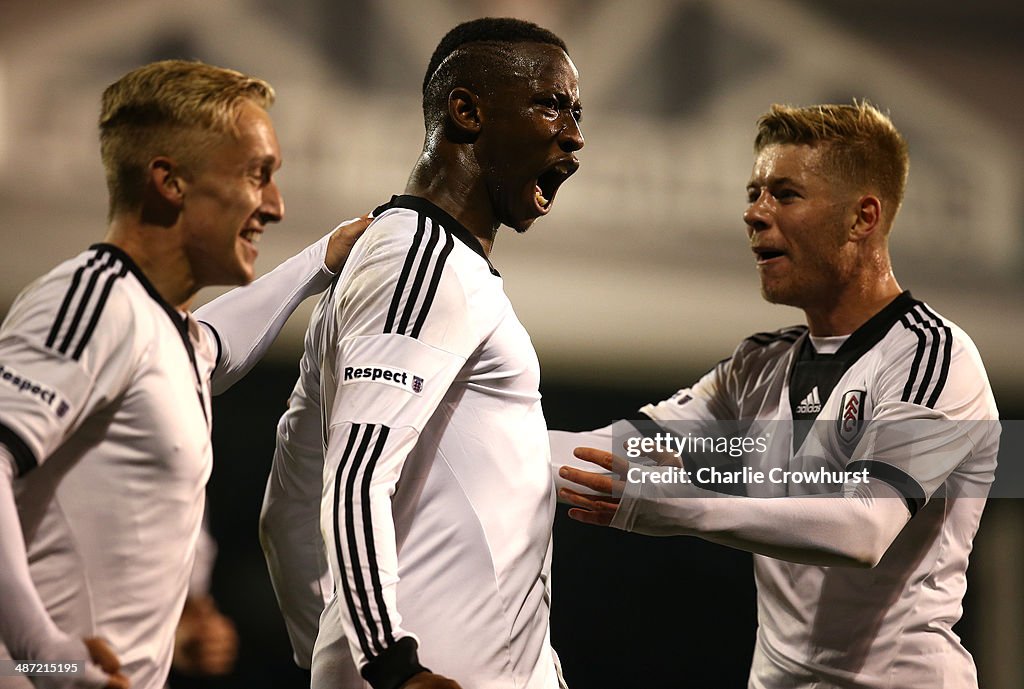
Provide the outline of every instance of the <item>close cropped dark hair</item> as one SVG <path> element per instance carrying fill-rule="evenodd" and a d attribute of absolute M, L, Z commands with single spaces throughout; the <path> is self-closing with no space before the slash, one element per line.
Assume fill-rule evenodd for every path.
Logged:
<path fill-rule="evenodd" d="M 429 62 L 423 81 L 422 90 L 425 95 L 432 77 L 442 62 L 461 46 L 471 43 L 483 42 L 506 43 L 532 42 L 557 46 L 568 54 L 567 47 L 563 40 L 550 31 L 528 21 L 512 18 L 482 18 L 460 24 L 447 33 L 438 44 Z"/>

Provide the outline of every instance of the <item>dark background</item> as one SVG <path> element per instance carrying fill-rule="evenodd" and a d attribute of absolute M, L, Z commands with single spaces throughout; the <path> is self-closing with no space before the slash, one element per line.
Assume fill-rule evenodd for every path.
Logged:
<path fill-rule="evenodd" d="M 554 527 L 552 637 L 572 689 L 690 687 L 745 688 L 757 617 L 750 555 L 689 537 L 658 539 L 583 525 L 570 520 L 560 505 Z M 292 663 L 289 642 L 271 588 L 257 537 L 258 515 L 271 459 L 276 421 L 285 408 L 297 370 L 291 366 L 264 364 L 215 401 L 215 467 L 208 491 L 211 529 L 220 546 L 213 579 L 213 593 L 221 608 L 238 625 L 241 641 L 239 664 L 233 676 L 217 679 L 192 679 L 171 674 L 172 689 L 306 687 L 309 677 Z M 549 427 L 571 430 L 591 429 L 630 415 L 643 404 L 665 398 L 700 373 L 669 383 L 662 389 L 612 386 L 592 387 L 550 378 L 541 388 Z M 958 630 L 970 650 L 975 620 L 970 589 Z M 1020 400 L 1000 399 L 1004 418 L 1020 418 Z M 991 501 L 987 515 L 1014 501 Z"/>

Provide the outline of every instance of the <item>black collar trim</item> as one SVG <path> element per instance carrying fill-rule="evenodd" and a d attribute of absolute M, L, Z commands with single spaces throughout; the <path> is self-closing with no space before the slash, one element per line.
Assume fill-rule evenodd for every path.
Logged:
<path fill-rule="evenodd" d="M 900 317 L 909 311 L 919 302 L 913 298 L 909 291 L 904 291 L 853 333 L 842 345 L 836 353 L 838 355 L 847 355 L 855 352 L 862 353 L 867 351 L 881 340 L 898 321 Z"/>
<path fill-rule="evenodd" d="M 799 358 L 803 360 L 830 360 L 845 361 L 850 364 L 872 348 L 887 334 L 900 318 L 920 302 L 914 299 L 909 291 L 904 291 L 850 335 L 834 354 L 823 354 L 815 352 L 809 335 L 804 339 Z"/>
<path fill-rule="evenodd" d="M 135 276 L 153 300 L 161 306 L 171 319 L 187 343 L 188 339 L 185 320 L 178 311 L 171 306 L 160 294 L 148 278 L 135 262 L 124 250 L 117 246 L 109 243 L 97 243 L 88 247 L 92 250 L 107 252 L 116 256 Z"/>
<path fill-rule="evenodd" d="M 378 216 L 387 210 L 393 208 L 403 208 L 415 211 L 429 217 L 448 231 L 481 257 L 487 264 L 491 273 L 495 276 L 501 277 L 499 273 L 491 263 L 479 240 L 451 215 L 427 199 L 411 195 L 394 195 L 390 201 L 377 207 L 373 212 L 374 217 Z"/>
<path fill-rule="evenodd" d="M 125 251 L 116 245 L 105 243 L 97 243 L 90 246 L 91 250 L 110 253 L 117 257 L 135 276 L 153 300 L 157 302 L 168 316 L 178 333 L 192 365 L 195 376 L 200 406 L 209 426 L 209 419 L 202 393 L 202 387 L 195 350 L 188 332 L 187 318 L 183 316 L 164 299 L 141 269 Z M 220 355 L 218 341 L 218 361 Z"/>

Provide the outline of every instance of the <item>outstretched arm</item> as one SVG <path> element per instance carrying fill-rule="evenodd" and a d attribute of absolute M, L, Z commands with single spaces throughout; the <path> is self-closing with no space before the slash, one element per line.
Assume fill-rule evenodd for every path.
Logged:
<path fill-rule="evenodd" d="M 564 479 L 601 494 L 601 498 L 584 495 L 571 488 L 563 488 L 560 497 L 574 505 L 568 515 L 578 521 L 652 535 L 692 535 L 750 552 L 799 563 L 821 565 L 875 566 L 911 516 L 905 502 L 897 491 L 882 480 L 858 484 L 845 493 L 800 497 L 758 498 L 725 496 L 688 484 L 658 484 L 642 480 L 644 475 L 660 469 L 634 465 L 608 452 L 591 448 L 576 448 L 576 456 L 614 474 L 614 476 L 567 467 L 560 469 Z"/>
<path fill-rule="evenodd" d="M 210 330 L 218 345 L 218 361 L 213 373 L 213 393 L 219 395 L 244 376 L 262 358 L 296 308 L 307 298 L 326 289 L 344 263 L 353 245 L 370 223 L 368 216 L 345 221 L 330 233 L 249 285 L 232 290 L 196 310 L 195 317 Z"/>

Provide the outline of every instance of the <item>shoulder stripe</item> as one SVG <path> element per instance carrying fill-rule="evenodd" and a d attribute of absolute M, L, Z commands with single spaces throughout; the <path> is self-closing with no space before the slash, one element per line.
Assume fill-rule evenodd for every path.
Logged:
<path fill-rule="evenodd" d="M 454 247 L 454 239 L 449 231 L 423 214 L 419 214 L 417 232 L 407 257 L 393 297 L 383 332 L 406 335 L 418 339 L 430 310 L 448 257 Z M 411 286 L 408 280 L 413 275 Z"/>
<path fill-rule="evenodd" d="M 72 356 L 75 361 L 79 360 L 95 329 L 115 281 L 126 276 L 128 271 L 128 267 L 123 264 L 118 272 L 109 275 L 95 306 L 92 315 Z"/>
<path fill-rule="evenodd" d="M 446 261 L 454 246 L 454 239 L 450 233 L 444 231 L 445 242 L 439 257 L 424 299 L 424 304 L 415 323 L 410 337 L 418 338 L 427 316 L 429 308 L 432 304 L 443 272 L 443 268 Z"/>
<path fill-rule="evenodd" d="M 419 263 L 413 284 L 407 296 L 407 301 L 397 328 L 398 334 L 408 334 L 408 326 L 420 294 L 428 268 L 439 240 L 439 229 L 436 223 L 430 222 L 430 230 L 429 239 L 423 252 L 419 259 Z"/>
<path fill-rule="evenodd" d="M 63 299 L 56 318 L 47 338 L 45 345 L 49 348 L 53 347 L 78 288 L 82 278 L 83 273 L 87 270 L 92 268 L 103 256 L 106 253 L 100 250 L 91 255 L 85 264 L 80 266 L 73 275 L 71 283 Z"/>
<path fill-rule="evenodd" d="M 945 335 L 939 375 L 938 379 L 931 395 L 926 402 L 926 407 L 933 408 L 937 401 L 947 381 L 952 355 L 952 342 L 953 338 L 951 328 L 943 322 L 941 318 L 933 312 L 922 302 L 919 307 L 926 313 L 934 319 Z"/>
<path fill-rule="evenodd" d="M 66 355 L 70 352 L 71 359 L 79 360 L 97 325 L 115 281 L 127 275 L 129 267 L 120 261 L 112 252 L 100 249 L 83 265 L 76 269 L 45 343 L 47 347 Z M 97 297 L 93 300 L 98 285 L 101 285 Z M 69 312 L 73 314 L 65 329 Z"/>
<path fill-rule="evenodd" d="M 905 402 L 920 404 L 933 408 L 947 381 L 952 343 L 952 331 L 938 316 L 919 303 L 899 319 L 905 328 L 917 334 L 918 344 L 901 400 Z"/>
<path fill-rule="evenodd" d="M 76 308 L 71 322 L 58 349 L 61 354 L 66 354 L 68 350 L 88 306 L 97 282 L 101 275 L 113 266 L 115 261 L 114 257 L 111 254 L 104 263 L 98 268 L 92 271 L 86 283 L 85 288 Z"/>
<path fill-rule="evenodd" d="M 419 213 L 416 232 L 408 253 L 394 293 L 383 332 L 388 333 L 393 332 L 394 323 L 405 287 L 414 264 L 423 238 L 425 226 L 425 216 Z"/>
<path fill-rule="evenodd" d="M 386 426 L 370 424 L 354 424 L 349 431 L 349 438 L 336 474 L 334 490 L 334 542 L 346 604 L 362 650 L 369 661 L 395 643 L 392 626 L 384 600 L 374 540 L 370 499 L 370 487 L 375 466 L 385 447 L 390 429 Z M 354 501 L 358 484 L 361 509 L 358 514 L 354 510 Z M 342 544 L 341 520 L 344 520 L 345 548 Z M 365 579 L 362 558 L 365 558 L 365 568 L 369 573 L 370 582 Z M 345 553 L 349 558 L 346 566 Z"/>
<path fill-rule="evenodd" d="M 916 334 L 918 340 L 918 344 L 911 367 L 910 373 L 900 400 L 907 403 L 910 399 L 924 352 L 926 344 L 926 337 L 924 332 L 911 323 L 907 315 L 900 316 L 900 321 L 906 329 L 910 330 Z"/>

